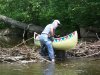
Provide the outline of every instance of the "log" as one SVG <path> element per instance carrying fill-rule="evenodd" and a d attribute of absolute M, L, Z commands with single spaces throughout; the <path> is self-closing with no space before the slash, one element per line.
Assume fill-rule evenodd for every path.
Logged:
<path fill-rule="evenodd" d="M 28 30 L 34 32 L 35 31 L 36 32 L 40 32 L 44 29 L 42 27 L 37 25 L 31 24 L 21 23 L 23 22 L 17 21 L 15 20 L 6 16 L 2 15 L 0 15 L 0 21 L 5 23 L 9 25 L 11 25 L 15 27 L 22 28 L 20 29 L 25 29 L 26 27 L 26 30 L 28 26 L 29 26 Z"/>

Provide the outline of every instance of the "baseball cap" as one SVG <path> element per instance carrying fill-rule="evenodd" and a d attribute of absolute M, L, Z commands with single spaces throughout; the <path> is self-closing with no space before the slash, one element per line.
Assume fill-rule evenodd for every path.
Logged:
<path fill-rule="evenodd" d="M 56 22 L 59 26 L 61 24 L 59 20 L 54 20 L 54 24 Z"/>

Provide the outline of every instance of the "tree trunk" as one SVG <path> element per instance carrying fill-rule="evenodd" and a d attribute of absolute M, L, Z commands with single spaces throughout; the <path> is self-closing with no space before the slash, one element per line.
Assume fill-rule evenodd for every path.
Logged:
<path fill-rule="evenodd" d="M 17 27 L 23 29 L 27 28 L 25 29 L 27 29 L 28 26 L 28 30 L 32 32 L 35 31 L 36 32 L 40 32 L 44 29 L 41 27 L 33 24 L 29 24 L 23 23 L 19 21 L 14 20 L 11 18 L 1 15 L 0 16 L 0 21 L 4 21 L 3 22 L 8 24 L 9 25 L 13 25 L 11 26 Z"/>

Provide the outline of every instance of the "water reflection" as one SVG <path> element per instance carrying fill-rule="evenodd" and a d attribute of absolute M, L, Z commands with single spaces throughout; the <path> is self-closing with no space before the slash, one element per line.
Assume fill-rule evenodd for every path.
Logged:
<path fill-rule="evenodd" d="M 44 71 L 44 75 L 54 75 L 55 71 L 55 63 L 50 63 L 46 65 Z"/>

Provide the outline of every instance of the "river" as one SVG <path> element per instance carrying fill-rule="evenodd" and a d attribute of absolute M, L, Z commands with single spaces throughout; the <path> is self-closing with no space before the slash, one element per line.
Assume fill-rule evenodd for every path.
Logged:
<path fill-rule="evenodd" d="M 67 59 L 63 61 L 57 61 L 54 63 L 49 63 L 45 62 L 39 63 L 30 63 L 26 64 L 16 63 L 18 62 L 14 63 L 0 63 L 0 75 L 100 75 L 100 59 L 99 61 L 97 57 L 97 59 L 95 58 L 85 58 L 87 59 L 80 58 L 82 59 L 74 58 L 71 58 Z M 0 42 L 0 46 L 1 44 L 3 48 L 4 47 L 12 47 L 16 45 L 20 42 L 22 41 L 19 37 L 15 37 L 11 38 L 12 37 L 5 37 L 8 39 L 4 39 L 4 37 L 2 37 L 1 39 L 0 37 L 0 41 L 2 40 L 2 42 Z M 6 40 L 9 39 L 8 41 Z"/>

